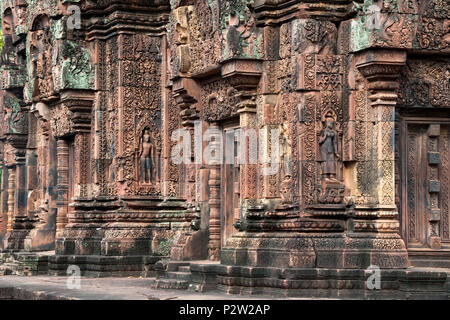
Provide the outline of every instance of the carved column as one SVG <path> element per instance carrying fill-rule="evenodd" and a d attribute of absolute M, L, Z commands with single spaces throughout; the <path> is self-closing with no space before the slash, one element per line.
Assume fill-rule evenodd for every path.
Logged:
<path fill-rule="evenodd" d="M 356 65 L 359 70 L 368 80 L 369 98 L 371 108 L 368 112 L 370 118 L 375 123 L 372 147 L 373 155 L 372 159 L 377 180 L 377 189 L 374 195 L 377 206 L 382 211 L 394 212 L 396 216 L 394 171 L 395 157 L 394 143 L 395 137 L 395 108 L 397 101 L 397 90 L 399 86 L 397 79 L 401 69 L 406 61 L 406 53 L 399 51 L 389 51 L 381 50 L 366 53 L 358 56 Z"/>
<path fill-rule="evenodd" d="M 16 150 L 16 153 L 13 166 L 9 168 L 8 191 L 8 212 L 7 235 L 5 236 L 4 245 L 5 249 L 14 250 L 20 250 L 24 249 L 24 240 L 29 231 L 31 225 L 30 225 L 26 209 L 27 207 L 27 192 L 25 188 L 26 175 L 26 171 L 24 154 L 22 150 Z"/>
<path fill-rule="evenodd" d="M 439 165 L 441 162 L 441 156 L 439 148 L 439 140 L 441 128 L 440 129 L 440 124 L 431 124 L 429 127 L 427 132 L 429 140 L 428 149 L 428 168 L 427 172 L 428 192 L 428 215 L 429 229 L 427 234 L 430 247 L 434 249 L 440 249 L 441 245 L 440 222 L 441 218 L 440 199 L 439 201 L 440 196 Z"/>
<path fill-rule="evenodd" d="M 377 241 L 382 240 L 378 234 L 382 233 L 385 240 L 390 239 L 374 259 L 374 263 L 382 268 L 403 268 L 408 266 L 408 258 L 404 243 L 399 234 L 399 225 L 397 208 L 395 202 L 395 108 L 397 101 L 397 90 L 399 86 L 398 77 L 402 68 L 406 62 L 406 53 L 401 51 L 385 50 L 375 50 L 365 52 L 356 56 L 356 67 L 368 81 L 369 103 L 367 114 L 373 128 L 372 142 L 368 146 L 369 159 L 370 165 L 364 169 L 372 171 L 368 176 L 372 176 L 375 181 L 370 181 L 373 187 L 372 195 L 373 199 L 371 203 L 365 205 L 359 204 L 355 206 L 355 217 L 353 221 L 353 232 L 370 232 Z"/>
<path fill-rule="evenodd" d="M 14 196 L 15 204 L 15 223 L 23 224 L 24 229 L 28 221 L 27 206 L 27 198 L 28 192 L 27 192 L 25 183 L 27 179 L 26 175 L 25 154 L 24 150 L 17 153 L 16 158 L 15 175 L 16 179 L 15 184 L 15 198 Z"/>
<path fill-rule="evenodd" d="M 88 185 L 90 181 L 90 165 L 89 161 L 90 157 L 90 133 L 80 132 L 75 135 L 74 142 L 74 157 L 75 175 L 72 182 L 76 189 L 74 193 L 74 197 L 84 199 L 88 197 Z"/>
<path fill-rule="evenodd" d="M 210 177 L 208 182 L 210 191 L 209 205 L 210 209 L 209 228 L 209 237 L 208 254 L 209 260 L 214 261 L 218 261 L 220 257 L 221 238 L 220 217 L 220 173 L 220 164 L 215 161 L 210 165 Z M 218 125 L 214 124 L 210 126 L 213 129 L 218 129 Z"/>
<path fill-rule="evenodd" d="M 69 147 L 67 141 L 63 139 L 57 139 L 57 172 L 58 170 L 57 180 L 58 184 L 57 189 L 57 207 L 58 209 L 56 223 L 57 223 L 56 234 L 57 237 L 61 237 L 68 220 L 67 218 L 68 208 L 69 176 Z"/>
<path fill-rule="evenodd" d="M 15 169 L 11 168 L 7 171 L 9 171 L 8 184 L 8 202 L 7 200 L 8 208 L 8 217 L 7 228 L 7 232 L 11 232 L 13 229 L 14 210 L 15 206 L 15 182 L 16 177 L 15 174 Z"/>

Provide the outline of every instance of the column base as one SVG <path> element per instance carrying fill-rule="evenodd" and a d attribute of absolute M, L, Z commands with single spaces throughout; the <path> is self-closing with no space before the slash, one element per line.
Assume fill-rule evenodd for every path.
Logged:
<path fill-rule="evenodd" d="M 28 234 L 29 234 L 29 230 L 21 229 L 23 230 L 14 230 L 6 234 L 4 239 L 3 240 L 3 250 L 6 251 L 19 251 L 24 250 L 25 246 L 25 240 Z"/>

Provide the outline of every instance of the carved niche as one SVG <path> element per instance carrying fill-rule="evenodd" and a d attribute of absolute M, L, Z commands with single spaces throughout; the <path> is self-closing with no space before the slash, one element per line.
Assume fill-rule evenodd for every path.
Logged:
<path fill-rule="evenodd" d="M 118 116 L 119 133 L 119 156 L 117 160 L 119 169 L 119 182 L 125 183 L 125 190 L 127 194 L 138 195 L 161 195 L 161 189 L 159 184 L 161 163 L 160 159 L 162 147 L 161 136 L 162 125 L 161 120 L 161 90 L 160 85 L 162 56 L 161 55 L 161 38 L 142 34 L 122 35 L 119 39 L 119 68 L 123 68 L 123 72 L 118 73 L 120 88 L 122 92 L 123 101 L 118 101 L 122 106 L 121 111 Z M 157 168 L 154 179 L 155 183 L 149 183 L 141 173 L 141 163 L 142 149 L 147 142 L 143 141 L 146 131 L 155 147 L 157 156 L 154 162 Z M 145 164 L 144 168 L 150 167 Z"/>
<path fill-rule="evenodd" d="M 44 14 L 37 16 L 34 20 L 32 25 L 31 32 L 29 32 L 29 42 L 31 58 L 31 70 L 30 70 L 32 81 L 31 87 L 32 89 L 32 95 L 33 99 L 46 98 L 50 98 L 54 92 L 54 86 L 52 76 L 52 42 L 53 42 L 50 23 L 48 16 Z"/>
<path fill-rule="evenodd" d="M 333 111 L 329 110 L 323 115 L 323 119 L 322 121 L 323 127 L 320 132 L 318 141 L 321 167 L 320 169 L 321 173 L 321 190 L 318 199 L 318 203 L 341 203 L 343 200 L 345 188 L 342 182 L 337 179 L 338 169 L 341 159 L 339 145 L 340 134 L 338 132 L 336 128 L 336 116 Z"/>

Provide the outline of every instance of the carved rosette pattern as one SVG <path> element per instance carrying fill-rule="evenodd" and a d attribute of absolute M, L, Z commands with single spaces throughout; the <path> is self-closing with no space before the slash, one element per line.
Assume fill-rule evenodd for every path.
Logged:
<path fill-rule="evenodd" d="M 68 107 L 63 104 L 61 107 L 57 108 L 51 110 L 51 116 L 50 123 L 53 137 L 62 137 L 72 133 L 73 124 L 71 119 L 73 114 L 68 108 Z"/>

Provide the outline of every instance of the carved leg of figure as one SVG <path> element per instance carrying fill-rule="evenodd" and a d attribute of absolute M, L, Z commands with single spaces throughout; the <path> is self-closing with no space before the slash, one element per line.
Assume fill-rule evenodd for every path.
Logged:
<path fill-rule="evenodd" d="M 140 175 L 139 180 L 143 182 L 145 182 L 146 178 L 145 179 L 146 174 L 145 159 L 141 159 L 140 162 Z"/>
<path fill-rule="evenodd" d="M 146 161 L 146 182 L 148 183 L 152 183 L 153 181 L 153 173 L 152 160 L 151 158 L 147 158 Z"/>

